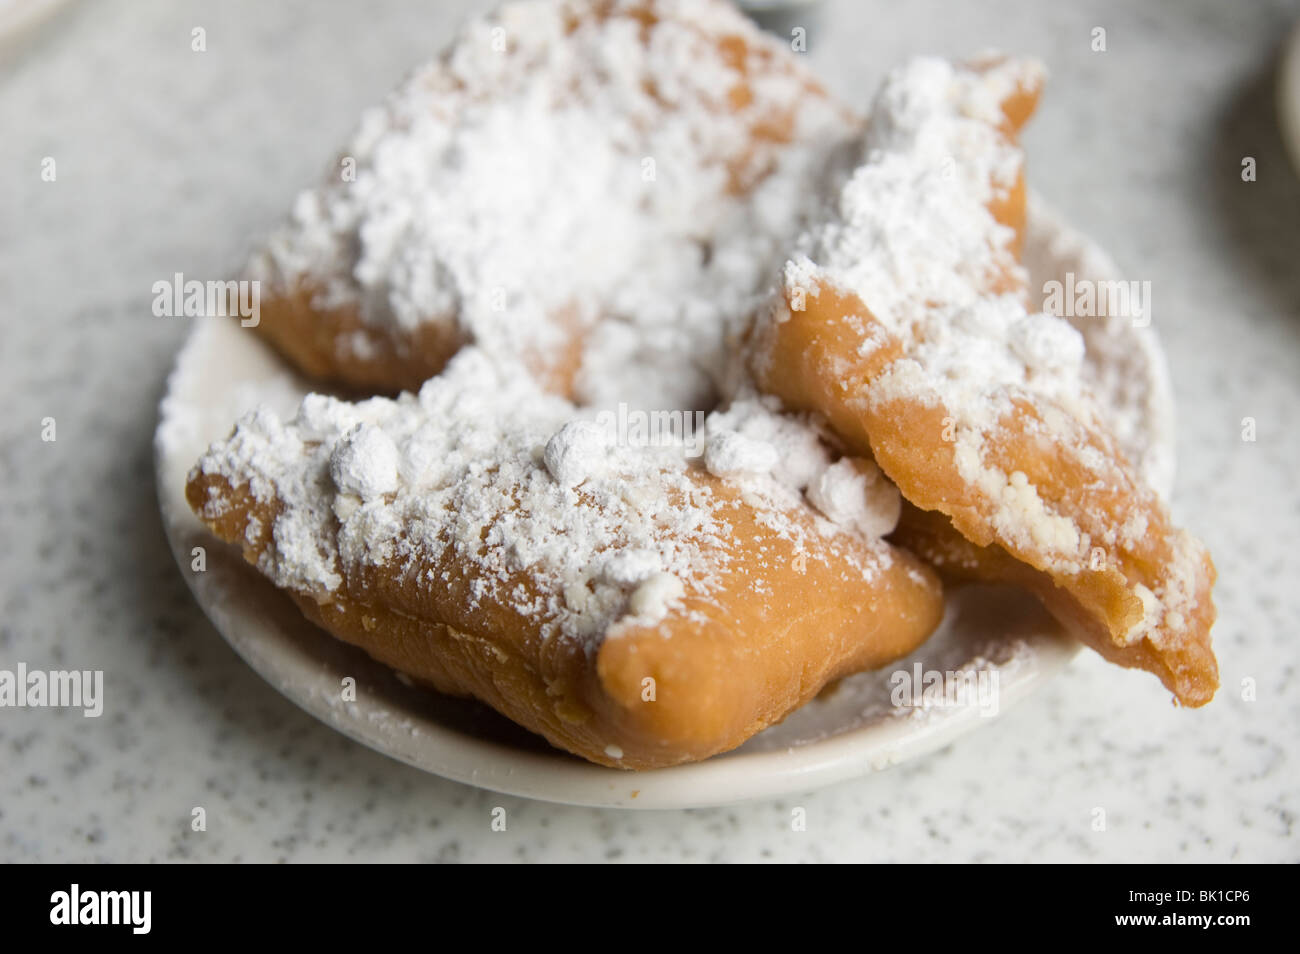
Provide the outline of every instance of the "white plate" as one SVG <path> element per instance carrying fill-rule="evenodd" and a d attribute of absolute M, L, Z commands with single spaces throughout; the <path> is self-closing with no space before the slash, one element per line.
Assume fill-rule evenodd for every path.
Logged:
<path fill-rule="evenodd" d="M 162 406 L 156 445 L 157 482 L 166 531 L 183 574 L 212 623 L 247 662 L 283 694 L 326 723 L 370 747 L 440 776 L 510 794 L 573 804 L 653 809 L 697 807 L 801 792 L 868 773 L 929 752 L 976 728 L 986 716 L 975 706 L 899 710 L 890 704 L 890 673 L 920 663 L 927 672 L 993 668 L 999 673 L 998 710 L 1004 711 L 1059 672 L 1079 648 L 1030 598 L 1009 589 L 976 587 L 953 593 L 943 627 L 912 656 L 885 670 L 853 677 L 732 752 L 692 765 L 635 773 L 599 767 L 556 750 L 479 704 L 412 688 L 386 668 L 306 622 L 293 604 L 200 525 L 183 498 L 187 471 L 210 442 L 225 435 L 238 415 L 261 401 L 289 413 L 307 388 L 254 334 L 231 319 L 202 319 L 177 359 Z M 1128 409 L 1129 441 L 1154 486 L 1167 493 L 1172 474 L 1172 404 L 1162 355 L 1151 331 L 1121 320 L 1080 319 L 1099 386 Z M 1025 255 L 1036 287 L 1069 271 L 1092 280 L 1114 279 L 1117 270 L 1096 247 L 1062 225 L 1034 201 Z M 339 686 L 346 675 L 357 679 L 357 702 L 343 703 Z M 191 570 L 194 547 L 206 548 L 206 572 Z"/>

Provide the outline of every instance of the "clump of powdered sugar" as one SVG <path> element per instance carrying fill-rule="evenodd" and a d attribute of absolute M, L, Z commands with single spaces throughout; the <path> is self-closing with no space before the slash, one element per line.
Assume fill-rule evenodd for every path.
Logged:
<path fill-rule="evenodd" d="M 397 450 L 392 441 L 381 429 L 369 424 L 359 423 L 350 428 L 335 445 L 330 458 L 330 475 L 340 493 L 354 494 L 365 500 L 394 492 L 398 485 L 398 459 Z"/>
<path fill-rule="evenodd" d="M 770 474 L 779 460 L 776 448 L 770 443 L 752 438 L 735 431 L 724 431 L 708 443 L 705 457 L 706 467 L 713 474 L 720 477 L 735 477 Z"/>
<path fill-rule="evenodd" d="M 769 474 L 780 483 L 796 491 L 803 491 L 831 461 L 831 454 L 824 440 L 825 434 L 819 423 L 810 416 L 782 412 L 779 399 L 769 395 L 758 395 L 751 390 L 742 391 L 726 408 L 714 412 L 705 420 L 709 440 L 706 467 L 717 476 L 732 476 L 745 472 Z M 734 457 L 748 458 L 748 466 L 736 466 Z M 724 452 L 730 447 L 738 451 L 730 454 Z"/>
<path fill-rule="evenodd" d="M 557 351 L 577 331 L 585 341 L 576 392 L 590 404 L 630 400 L 643 406 L 703 407 L 713 400 L 730 338 L 751 314 L 798 227 L 829 147 L 853 134 L 855 122 L 821 94 L 790 52 L 720 0 L 523 0 L 469 24 L 444 58 L 414 74 L 382 107 L 367 112 L 344 154 L 350 172 L 297 197 L 290 220 L 253 259 L 251 270 L 281 293 L 306 283 L 322 307 L 355 307 L 366 325 L 403 343 L 428 322 L 454 326 L 456 339 L 475 343 L 490 355 L 512 357 Z M 788 119 L 790 143 L 775 143 L 769 129 Z M 345 350 L 367 339 L 352 334 L 336 341 Z"/>
<path fill-rule="evenodd" d="M 726 408 L 712 413 L 706 421 L 708 440 L 704 466 L 714 475 L 741 482 L 754 477 L 770 478 L 792 491 L 805 493 L 807 500 L 831 523 L 869 539 L 879 539 L 894 530 L 901 512 L 901 498 L 893 484 L 881 473 L 872 460 L 833 457 L 820 421 L 812 416 L 781 412 L 779 399 L 745 391 Z"/>
<path fill-rule="evenodd" d="M 881 537 L 894 531 L 901 513 L 901 497 L 897 489 L 881 472 L 874 462 L 868 459 L 845 457 L 823 470 L 808 488 L 808 498 L 829 520 L 838 525 L 851 528 L 869 538 Z"/>
<path fill-rule="evenodd" d="M 543 458 L 546 468 L 558 483 L 566 487 L 574 487 L 590 478 L 600 476 L 605 471 L 608 443 L 606 429 L 593 421 L 579 420 L 567 423 L 549 439 L 545 447 Z"/>

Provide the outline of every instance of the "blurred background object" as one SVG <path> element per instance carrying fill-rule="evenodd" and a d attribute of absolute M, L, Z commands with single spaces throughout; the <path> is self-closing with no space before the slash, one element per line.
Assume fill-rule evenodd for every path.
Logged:
<path fill-rule="evenodd" d="M 18 39 L 30 29 L 40 24 L 58 8 L 64 5 L 68 0 L 0 0 L 0 49 Z"/>
<path fill-rule="evenodd" d="M 1296 171 L 1300 175 L 1300 21 L 1292 32 L 1280 59 L 1277 94 L 1279 119 L 1283 138 Z"/>
<path fill-rule="evenodd" d="M 791 31 L 797 27 L 803 27 L 806 32 L 814 26 L 822 0 L 738 0 L 739 6 L 757 23 L 766 30 L 782 37 L 791 37 Z"/>

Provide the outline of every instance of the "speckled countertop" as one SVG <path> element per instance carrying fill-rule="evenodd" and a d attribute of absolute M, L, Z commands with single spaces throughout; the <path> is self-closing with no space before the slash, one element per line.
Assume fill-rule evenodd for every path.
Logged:
<path fill-rule="evenodd" d="M 470 4 L 450 2 L 74 2 L 24 41 L 0 47 L 0 668 L 104 669 L 109 703 L 99 720 L 60 710 L 0 709 L 0 860 L 1297 860 L 1300 607 L 1300 182 L 1283 159 L 1270 88 L 1277 48 L 1300 8 L 1284 2 L 828 3 L 808 27 L 808 50 L 838 93 L 864 102 L 885 67 L 910 52 L 961 54 L 992 46 L 1041 55 L 1054 77 L 1027 139 L 1034 185 L 1071 220 L 1107 247 L 1131 277 L 1152 281 L 1155 324 L 1163 334 L 1181 410 L 1176 514 L 1206 539 L 1219 565 L 1217 645 L 1224 687 L 1209 708 L 1178 712 L 1149 676 L 1112 669 L 1086 653 L 1046 690 L 936 756 L 799 798 L 712 810 L 635 813 L 568 808 L 488 793 L 430 777 L 355 744 L 293 707 L 238 659 L 200 613 L 174 565 L 158 522 L 150 442 L 168 364 L 187 331 L 183 320 L 151 316 L 151 284 L 174 274 L 221 275 L 320 170 L 361 110 L 443 42 Z M 492 807 L 507 807 L 508 831 L 491 832 Z M 190 831 L 194 805 L 207 809 L 207 832 Z M 806 809 L 806 831 L 791 831 L 791 807 Z M 1242 182 L 1241 161 L 1256 158 L 1257 181 Z M 1257 441 L 1242 441 L 1242 418 L 1256 419 Z M 193 28 L 206 30 L 206 53 L 191 51 Z M 57 180 L 41 181 L 43 158 L 56 159 Z M 1106 52 L 1092 51 L 1093 28 L 1106 29 Z M 56 419 L 56 441 L 40 440 L 45 417 Z M 1256 700 L 1243 700 L 1242 680 L 1254 680 Z M 1095 808 L 1105 809 L 1106 831 L 1094 831 Z"/>

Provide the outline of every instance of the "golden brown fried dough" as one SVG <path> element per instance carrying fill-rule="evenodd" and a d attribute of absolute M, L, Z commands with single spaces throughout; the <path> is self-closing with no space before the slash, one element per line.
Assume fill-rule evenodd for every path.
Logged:
<path fill-rule="evenodd" d="M 244 419 L 230 438 L 213 446 L 191 474 L 186 496 L 218 537 L 241 545 L 246 558 L 295 599 L 309 619 L 379 660 L 445 692 L 475 696 L 560 747 L 603 765 L 646 769 L 695 760 L 732 748 L 812 698 L 829 681 L 903 657 L 928 636 L 942 616 L 942 597 L 933 571 L 906 552 L 830 525 L 793 493 L 769 481 L 724 482 L 673 451 L 606 447 L 587 422 L 558 426 L 573 408 L 498 380 L 471 348 L 416 397 L 352 405 L 313 396 L 289 425 L 262 411 Z"/>
<path fill-rule="evenodd" d="M 589 397 L 625 375 L 609 364 L 658 354 L 664 342 L 681 338 L 705 374 L 721 374 L 728 328 L 746 321 L 785 242 L 794 234 L 827 152 L 860 124 L 850 111 L 832 101 L 797 56 L 721 0 L 524 0 L 469 25 L 441 60 L 416 73 L 381 109 L 371 111 L 325 182 L 297 198 L 291 218 L 255 254 L 248 273 L 264 283 L 260 333 L 305 374 L 358 393 L 414 391 L 467 342 L 524 364 L 554 393 Z"/>
<path fill-rule="evenodd" d="M 967 542 L 962 561 L 976 564 L 976 577 L 1016 580 L 1032 588 L 1091 645 L 1116 663 L 1150 669 L 1188 706 L 1207 703 L 1219 683 L 1208 631 L 1214 620 L 1212 564 L 1200 543 L 1171 524 L 1164 502 L 1137 477 L 1079 381 L 1082 342 L 1063 322 L 1024 310 L 1024 282 L 1016 260 L 1018 229 L 1007 199 L 1023 187 L 1010 117 L 1024 110 L 1003 108 L 1009 90 L 1031 89 L 1029 69 L 1007 60 L 987 70 L 955 70 L 933 62 L 917 63 L 888 82 L 871 120 L 877 148 L 846 188 L 836 215 L 804 243 L 809 252 L 788 267 L 778 299 L 751 339 L 751 366 L 761 386 L 794 409 L 820 412 L 853 453 L 870 454 L 914 507 L 943 514 Z M 933 521 L 921 535 L 912 522 L 897 538 L 932 559 L 962 548 Z M 958 173 L 948 178 L 924 166 L 949 148 Z"/>

